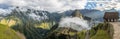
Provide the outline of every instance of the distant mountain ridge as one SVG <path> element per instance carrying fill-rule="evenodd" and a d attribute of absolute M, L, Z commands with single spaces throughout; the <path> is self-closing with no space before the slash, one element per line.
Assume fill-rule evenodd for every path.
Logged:
<path fill-rule="evenodd" d="M 100 21 L 104 21 L 102 20 L 104 13 L 104 11 L 96 10 L 92 9 L 94 10 L 83 9 L 81 10 L 79 10 L 81 14 L 87 17 L 91 17 L 89 18 Z M 71 15 L 74 10 L 71 10 L 64 12 L 66 16 L 71 16 Z"/>
<path fill-rule="evenodd" d="M 20 8 L 18 7 L 16 8 L 11 11 L 15 11 L 15 10 L 19 13 L 13 13 L 15 16 L 15 14 L 21 16 L 25 16 L 30 15 L 29 18 L 33 18 L 34 20 L 38 19 L 36 20 L 42 20 L 47 19 L 51 20 L 50 19 L 55 21 L 59 22 L 61 17 L 71 16 L 71 14 L 75 11 L 73 10 L 69 10 L 59 13 L 61 12 L 52 12 L 40 10 L 28 9 Z M 95 20 L 103 21 L 103 19 L 102 19 L 104 15 L 105 12 L 108 11 L 116 11 L 114 9 L 102 11 L 93 9 L 79 9 L 80 13 L 83 13 L 81 14 L 87 17 L 89 17 Z M 0 16 L 2 16 L 1 14 Z M 12 14 L 11 13 L 11 15 L 12 15 Z M 53 19 L 51 19 L 51 18 L 52 18 Z"/>

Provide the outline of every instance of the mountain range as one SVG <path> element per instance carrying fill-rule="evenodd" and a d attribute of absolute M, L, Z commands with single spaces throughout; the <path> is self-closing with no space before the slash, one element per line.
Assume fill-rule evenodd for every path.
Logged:
<path fill-rule="evenodd" d="M 50 32 L 55 30 L 55 28 L 56 30 L 59 24 L 59 22 L 60 22 L 62 17 L 71 17 L 73 12 L 76 10 L 71 10 L 65 11 L 61 13 L 57 12 L 52 12 L 40 10 L 28 9 L 27 9 L 16 7 L 15 9 L 11 9 L 13 10 L 9 13 L 11 14 L 4 15 L 0 15 L 1 19 L 1 23 L 4 22 L 3 25 L 5 22 L 5 25 L 7 25 L 11 26 L 9 27 L 15 30 L 15 31 L 19 31 L 20 33 L 24 34 L 27 39 L 41 39 L 45 38 L 46 35 L 50 33 Z M 94 10 L 82 9 L 78 11 L 80 11 L 80 13 L 85 17 L 83 18 L 89 19 L 89 18 L 95 21 L 101 21 L 99 22 L 103 21 L 103 18 L 105 11 L 96 10 L 92 9 Z M 13 24 L 11 25 L 9 25 L 12 21 Z"/>

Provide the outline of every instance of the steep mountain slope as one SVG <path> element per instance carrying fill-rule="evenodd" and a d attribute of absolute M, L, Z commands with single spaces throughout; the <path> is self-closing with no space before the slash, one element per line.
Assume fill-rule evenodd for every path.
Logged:
<path fill-rule="evenodd" d="M 7 25 L 16 31 L 20 31 L 18 32 L 23 33 L 24 36 L 25 34 L 26 39 L 42 39 L 46 38 L 46 36 L 58 28 L 59 24 L 59 22 L 60 22 L 62 17 L 71 17 L 73 12 L 75 11 L 73 10 L 66 11 L 62 13 L 54 12 L 53 13 L 51 12 L 39 10 L 30 9 L 22 8 L 18 8 L 18 7 L 14 9 L 11 10 L 13 11 L 9 12 L 11 13 L 4 16 L 0 15 L 2 19 L 1 19 L 0 23 L 6 25 Z M 81 17 L 85 19 L 85 20 L 89 20 L 94 19 L 92 20 L 102 21 L 102 18 L 104 14 L 104 12 L 97 10 L 92 10 L 82 9 L 84 10 L 79 10 L 80 12 L 83 16 L 79 16 Z"/>
<path fill-rule="evenodd" d="M 7 25 L 0 24 L 0 39 L 21 39 L 14 30 L 10 29 Z"/>
<path fill-rule="evenodd" d="M 6 25 L 10 25 L 8 24 L 14 21 L 14 24 L 12 25 L 9 26 L 16 31 L 20 31 L 19 32 L 24 34 L 26 38 L 27 39 L 43 39 L 47 34 L 50 30 L 49 30 L 57 21 L 54 16 L 51 15 L 50 12 L 37 10 L 30 9 L 26 9 L 17 8 L 13 9 L 11 13 L 6 16 L 3 16 L 2 21 L 1 19 L 1 23 L 2 23 Z"/>

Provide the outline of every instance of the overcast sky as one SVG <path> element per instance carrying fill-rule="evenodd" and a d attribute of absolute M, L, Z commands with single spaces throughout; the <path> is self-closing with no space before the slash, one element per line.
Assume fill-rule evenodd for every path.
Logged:
<path fill-rule="evenodd" d="M 118 10 L 120 9 L 120 1 L 118 0 L 111 0 L 99 1 L 93 0 L 95 1 L 85 0 L 0 0 L 0 10 L 5 11 L 5 10 L 10 8 L 11 7 L 20 6 L 18 7 L 31 8 L 41 10 L 45 10 L 54 12 L 55 11 L 64 11 L 68 10 L 81 9 L 93 9 L 102 10 L 114 8 Z"/>

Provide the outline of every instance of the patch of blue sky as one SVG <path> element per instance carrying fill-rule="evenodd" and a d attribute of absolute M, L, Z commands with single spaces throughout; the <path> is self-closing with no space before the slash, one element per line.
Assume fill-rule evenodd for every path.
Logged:
<path fill-rule="evenodd" d="M 97 7 L 97 3 L 95 2 L 87 2 L 86 7 L 85 5 L 85 9 L 95 9 L 93 8 Z"/>
<path fill-rule="evenodd" d="M 98 1 L 105 1 L 103 2 L 109 1 L 113 1 L 111 0 L 86 0 L 89 1 L 95 1 L 93 2 Z"/>
<path fill-rule="evenodd" d="M 9 5 L 7 4 L 0 4 L 0 8 L 5 9 L 7 9 L 12 6 Z"/>

